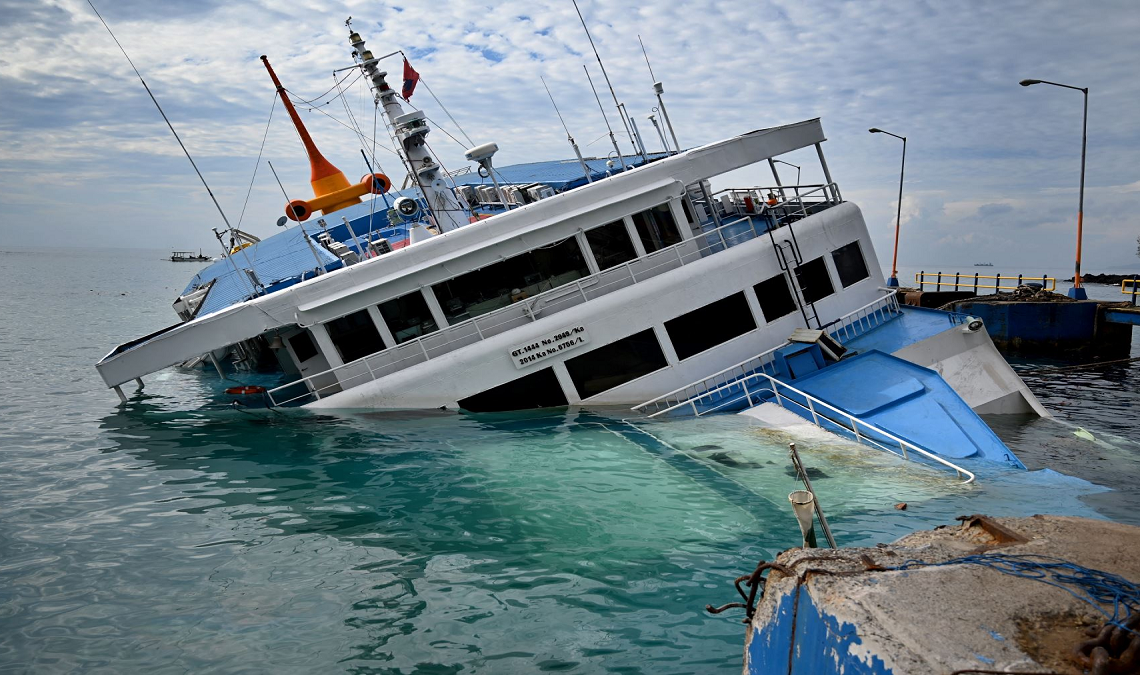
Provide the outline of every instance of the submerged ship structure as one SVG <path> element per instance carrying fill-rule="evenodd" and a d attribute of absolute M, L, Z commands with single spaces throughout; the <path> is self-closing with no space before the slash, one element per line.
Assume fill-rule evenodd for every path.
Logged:
<path fill-rule="evenodd" d="M 371 171 L 353 184 L 320 153 L 270 66 L 265 62 L 311 161 L 313 198 L 288 202 L 285 215 L 294 225 L 259 242 L 246 241 L 197 274 L 174 303 L 180 322 L 113 348 L 96 366 L 105 383 L 125 398 L 121 385 L 174 365 L 210 364 L 223 375 L 236 369 L 276 369 L 282 382 L 264 393 L 267 404 L 328 408 L 458 408 L 476 412 L 573 405 L 621 405 L 654 415 L 744 411 L 779 427 L 783 414 L 906 453 L 916 447 L 944 459 L 975 456 L 1021 466 L 977 413 L 1047 413 L 996 351 L 979 321 L 963 315 L 903 306 L 885 283 L 860 209 L 844 198 L 825 161 L 823 128 L 818 118 L 752 131 L 694 148 L 671 147 L 661 132 L 665 152 L 648 153 L 638 137 L 633 155 L 494 167 L 494 143 L 468 149 L 475 171 L 447 174 L 424 141 L 431 128 L 422 110 L 405 111 L 406 96 L 392 88 L 359 34 L 351 33 L 352 52 L 389 124 L 410 186 L 397 193 L 386 176 Z M 814 149 L 823 183 L 783 185 L 773 160 L 801 149 Z M 728 173 L 768 165 L 774 184 L 736 187 L 719 185 Z"/>

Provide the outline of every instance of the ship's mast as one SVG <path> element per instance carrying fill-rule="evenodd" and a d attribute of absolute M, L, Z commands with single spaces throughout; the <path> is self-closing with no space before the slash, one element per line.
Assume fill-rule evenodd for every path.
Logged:
<path fill-rule="evenodd" d="M 400 142 L 408 165 L 442 233 L 468 224 L 470 213 L 465 204 L 461 204 L 444 180 L 441 168 L 428 151 L 424 140 L 430 129 L 422 110 L 405 114 L 395 91 L 388 84 L 385 79 L 387 73 L 379 70 L 372 54 L 367 48 L 359 33 L 351 31 L 349 40 L 360 59 L 361 66 L 372 82 L 374 90 L 392 127 L 396 139 Z"/>

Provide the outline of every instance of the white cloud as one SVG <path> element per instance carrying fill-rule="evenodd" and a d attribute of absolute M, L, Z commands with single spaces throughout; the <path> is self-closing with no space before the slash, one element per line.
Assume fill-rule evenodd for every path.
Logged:
<path fill-rule="evenodd" d="M 1140 207 L 1140 169 L 1134 161 L 1140 134 L 1132 120 L 1140 106 L 1140 86 L 1132 76 L 1134 35 L 1140 30 L 1140 8 L 1128 0 L 1077 6 L 1062 2 L 771 2 L 622 3 L 580 2 L 616 89 L 640 123 L 654 103 L 637 35 L 643 35 L 657 77 L 665 82 L 669 109 L 683 143 L 691 146 L 751 129 L 820 116 L 831 140 L 825 146 L 833 176 L 864 211 L 883 259 L 893 236 L 899 149 L 893 139 L 867 134 L 867 126 L 879 126 L 908 136 L 907 183 L 903 203 L 904 238 L 909 255 L 931 259 L 970 254 L 970 247 L 985 246 L 1032 263 L 1068 261 L 1080 139 L 1080 93 L 1043 86 L 1022 89 L 1015 83 L 1026 76 L 1072 82 L 1091 88 L 1086 261 L 1118 264 L 1130 258 Z M 590 153 L 605 154 L 604 127 L 581 67 L 588 64 L 605 103 L 608 95 L 572 5 L 564 0 L 431 3 L 357 1 L 273 3 L 264 0 L 183 6 L 104 0 L 97 3 L 161 101 L 233 218 L 241 206 L 274 92 L 257 56 L 267 54 L 287 87 L 305 97 L 332 87 L 332 70 L 350 63 L 344 20 L 349 14 L 376 54 L 402 48 L 416 55 L 415 66 L 475 141 L 497 140 L 502 163 L 567 157 L 570 150 L 538 77 L 544 75 L 575 137 Z M 121 55 L 83 0 L 11 4 L 0 2 L 0 165 L 0 237 L 4 243 L 33 244 L 25 221 L 50 222 L 61 239 L 77 245 L 99 244 L 104 235 L 75 214 L 97 212 L 140 245 L 208 246 L 215 217 L 178 148 Z M 307 190 L 307 164 L 279 106 L 265 150 L 291 191 Z M 302 112 L 324 153 L 351 176 L 362 171 L 355 135 L 325 116 Z M 281 206 L 280 192 L 262 164 L 250 206 L 251 229 L 269 234 Z M 449 169 L 463 165 L 460 147 L 436 130 L 429 139 Z M 455 135 L 460 135 L 422 88 L 412 100 Z M 356 90 L 349 97 L 359 121 L 371 126 L 371 103 Z M 820 179 L 810 153 L 788 159 L 804 166 L 805 183 Z M 343 122 L 347 115 L 337 100 L 323 109 Z M 641 130 L 652 147 L 659 144 L 646 121 Z M 384 168 L 401 177 L 387 153 Z M 399 61 L 385 65 L 398 81 Z M 58 189 L 60 176 L 72 176 L 67 189 Z"/>

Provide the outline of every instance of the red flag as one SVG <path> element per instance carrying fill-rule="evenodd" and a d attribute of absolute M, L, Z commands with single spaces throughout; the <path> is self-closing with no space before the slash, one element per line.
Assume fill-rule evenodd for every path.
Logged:
<path fill-rule="evenodd" d="M 403 83 L 401 95 L 406 100 L 410 99 L 420 78 L 419 73 L 412 68 L 412 67 L 405 56 L 403 66 Z"/>

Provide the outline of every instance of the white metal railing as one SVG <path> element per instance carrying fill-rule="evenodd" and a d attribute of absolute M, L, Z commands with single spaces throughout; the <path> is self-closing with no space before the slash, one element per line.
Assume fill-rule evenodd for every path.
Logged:
<path fill-rule="evenodd" d="M 896 291 L 892 290 L 885 295 L 823 326 L 823 330 L 841 343 L 859 336 L 901 314 Z"/>
<path fill-rule="evenodd" d="M 765 226 L 765 220 L 750 216 L 743 216 L 673 245 L 541 293 L 531 298 L 463 321 L 351 362 L 294 381 L 270 390 L 268 396 L 272 405 L 283 405 L 307 398 L 320 399 L 322 395 L 336 393 L 385 376 L 537 320 L 541 316 L 548 316 L 705 258 L 710 255 L 767 234 L 772 225 Z M 282 401 L 276 399 L 287 390 L 294 392 Z"/>
<path fill-rule="evenodd" d="M 787 344 L 786 342 L 760 354 L 701 379 L 633 407 L 633 411 L 650 412 L 649 417 L 655 417 L 681 407 L 694 398 L 698 397 L 715 387 L 722 387 L 761 370 L 767 370 L 770 365 L 774 368 L 775 361 L 774 356 L 776 351 Z"/>
<path fill-rule="evenodd" d="M 701 379 L 633 407 L 633 411 L 650 412 L 649 417 L 655 417 L 683 407 L 691 399 L 699 397 L 711 388 L 726 385 L 760 370 L 768 371 L 770 365 L 774 371 L 775 352 L 790 343 L 786 342 L 760 354 Z M 824 327 L 830 335 L 842 343 L 866 332 L 901 313 L 895 291 L 891 290 L 885 295 L 840 317 Z"/>
<path fill-rule="evenodd" d="M 709 392 L 688 402 L 695 416 L 713 413 L 738 402 L 743 398 L 751 403 L 754 395 L 771 392 L 777 404 L 786 409 L 791 404 L 806 412 L 817 427 L 831 431 L 822 422 L 828 422 L 854 435 L 856 441 L 876 447 L 909 460 L 912 452 L 956 471 L 958 477 L 968 476 L 963 485 L 975 481 L 975 474 L 942 458 L 931 452 L 854 416 L 822 400 L 762 372 L 758 372 Z M 718 399 L 716 395 L 737 387 L 741 393 L 734 397 Z M 702 409 L 699 405 L 701 398 L 709 399 L 709 407 Z M 794 396 L 802 398 L 803 402 L 796 400 Z"/>

